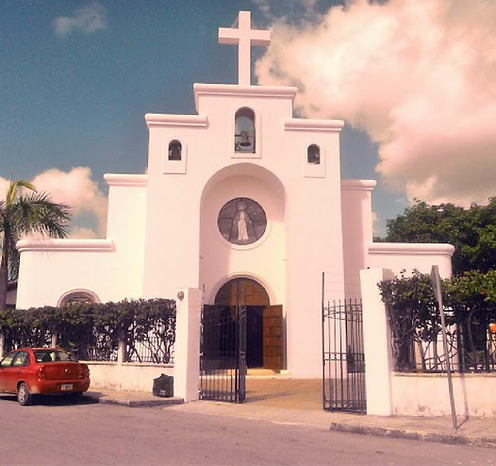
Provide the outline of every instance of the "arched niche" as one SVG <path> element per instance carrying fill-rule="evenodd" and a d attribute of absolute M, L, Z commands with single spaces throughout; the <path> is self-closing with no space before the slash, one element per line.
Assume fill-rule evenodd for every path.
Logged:
<path fill-rule="evenodd" d="M 321 161 L 321 153 L 320 146 L 316 144 L 310 144 L 307 149 L 307 162 L 310 164 L 316 165 L 320 165 Z"/>
<path fill-rule="evenodd" d="M 168 160 L 171 161 L 181 161 L 182 159 L 182 146 L 181 142 L 175 139 L 171 141 L 170 141 L 168 149 Z"/>
<path fill-rule="evenodd" d="M 235 113 L 235 152 L 248 153 L 256 153 L 256 142 L 255 119 L 255 114 L 253 110 L 247 107 L 242 107 Z"/>

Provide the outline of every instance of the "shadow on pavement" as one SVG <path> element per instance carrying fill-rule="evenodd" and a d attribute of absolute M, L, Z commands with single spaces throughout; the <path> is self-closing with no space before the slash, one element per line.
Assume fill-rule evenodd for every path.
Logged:
<path fill-rule="evenodd" d="M 67 394 L 61 395 L 56 394 L 54 395 L 34 395 L 31 405 L 42 406 L 61 406 L 84 405 L 88 405 L 97 404 L 99 401 L 97 397 L 95 398 L 89 396 L 75 397 Z M 3 393 L 0 397 L 0 402 L 12 402 L 17 403 L 17 399 L 16 395 L 3 395 Z"/>

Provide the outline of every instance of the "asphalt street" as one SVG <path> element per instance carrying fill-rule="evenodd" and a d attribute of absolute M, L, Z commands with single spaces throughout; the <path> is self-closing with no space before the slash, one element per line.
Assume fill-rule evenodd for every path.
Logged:
<path fill-rule="evenodd" d="M 133 408 L 85 402 L 74 404 L 61 398 L 52 398 L 38 401 L 34 406 L 20 407 L 14 397 L 0 396 L 0 465 L 7 465 L 268 465 L 496 465 L 496 449 L 439 444 L 332 432 L 322 426 L 306 426 L 284 423 L 195 413 L 160 407 Z"/>

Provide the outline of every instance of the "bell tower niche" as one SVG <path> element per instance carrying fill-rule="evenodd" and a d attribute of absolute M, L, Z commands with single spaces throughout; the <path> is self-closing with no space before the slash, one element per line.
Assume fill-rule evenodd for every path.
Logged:
<path fill-rule="evenodd" d="M 250 153 L 255 153 L 256 151 L 255 117 L 254 111 L 245 107 L 238 110 L 235 115 L 235 152 Z"/>

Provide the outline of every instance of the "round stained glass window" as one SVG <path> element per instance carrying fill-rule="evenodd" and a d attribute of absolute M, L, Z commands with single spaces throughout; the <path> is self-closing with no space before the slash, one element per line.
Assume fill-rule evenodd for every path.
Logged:
<path fill-rule="evenodd" d="M 267 224 L 267 220 L 265 212 L 259 204 L 251 199 L 247 198 L 235 198 L 225 204 L 221 210 L 218 217 L 218 225 L 220 232 L 225 239 L 233 244 L 240 245 L 246 245 L 251 244 L 259 240 L 265 232 Z"/>

